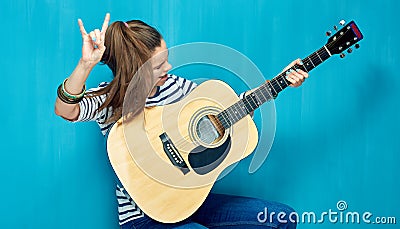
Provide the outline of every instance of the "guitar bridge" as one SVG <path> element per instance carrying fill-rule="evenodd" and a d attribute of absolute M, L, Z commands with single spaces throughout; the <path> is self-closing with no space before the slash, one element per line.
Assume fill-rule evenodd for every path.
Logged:
<path fill-rule="evenodd" d="M 184 175 L 188 173 L 190 170 L 180 154 L 174 145 L 171 140 L 166 133 L 164 133 L 159 136 L 163 144 L 163 148 L 171 163 L 179 169 L 181 170 L 181 171 Z"/>

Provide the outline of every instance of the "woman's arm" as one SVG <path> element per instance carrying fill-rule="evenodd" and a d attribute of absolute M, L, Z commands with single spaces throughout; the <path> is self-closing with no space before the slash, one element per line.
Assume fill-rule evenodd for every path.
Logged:
<path fill-rule="evenodd" d="M 88 34 L 85 29 L 82 20 L 78 18 L 78 22 L 83 41 L 82 50 L 82 56 L 74 71 L 68 78 L 65 83 L 64 88 L 66 92 L 73 95 L 77 95 L 81 93 L 84 87 L 86 80 L 94 66 L 100 61 L 103 54 L 106 48 L 104 44 L 105 33 L 110 19 L 110 15 L 108 12 L 105 17 L 101 31 L 98 28 Z M 57 115 L 69 120 L 75 120 L 78 118 L 80 111 L 79 104 L 68 104 L 64 102 L 57 97 L 55 104 L 55 112 Z"/>
<path fill-rule="evenodd" d="M 89 74 L 94 66 L 86 62 L 81 59 L 72 74 L 68 78 L 68 79 L 65 83 L 65 89 L 68 93 L 77 95 L 81 93 L 87 78 Z M 55 105 L 55 113 L 60 116 L 68 120 L 74 121 L 78 118 L 80 110 L 78 104 L 68 104 L 62 101 L 57 97 Z"/>

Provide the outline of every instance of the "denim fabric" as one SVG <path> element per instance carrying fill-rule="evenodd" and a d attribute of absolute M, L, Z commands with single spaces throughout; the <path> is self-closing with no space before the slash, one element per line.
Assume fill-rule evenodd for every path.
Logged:
<path fill-rule="evenodd" d="M 157 222 L 146 215 L 142 218 L 134 220 L 122 225 L 122 229 L 137 229 L 148 228 L 155 229 L 159 228 L 176 229 L 198 229 L 213 228 L 218 229 L 227 228 L 242 229 L 269 228 L 292 229 L 296 229 L 296 223 L 292 223 L 288 217 L 294 210 L 288 206 L 280 203 L 253 198 L 210 193 L 209 195 L 203 204 L 194 214 L 184 221 L 172 224 L 165 224 Z M 263 220 L 267 216 L 263 215 L 267 212 L 275 212 L 276 214 L 267 215 L 268 220 Z M 284 212 L 285 217 L 277 218 L 278 212 Z M 288 223 L 279 223 L 284 222 L 284 218 Z"/>

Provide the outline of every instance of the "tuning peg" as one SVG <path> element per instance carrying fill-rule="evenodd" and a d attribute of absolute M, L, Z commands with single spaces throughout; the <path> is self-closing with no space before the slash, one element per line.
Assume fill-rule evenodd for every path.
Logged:
<path fill-rule="evenodd" d="M 348 53 L 352 53 L 353 49 L 352 51 L 352 48 L 349 48 L 347 51 Z"/>
<path fill-rule="evenodd" d="M 342 52 L 340 55 L 341 58 L 344 58 L 345 56 L 344 52 L 343 54 Z"/>
<path fill-rule="evenodd" d="M 326 34 L 326 36 L 329 36 L 327 37 L 331 36 L 332 32 L 331 31 L 327 31 Z"/>
<path fill-rule="evenodd" d="M 334 27 L 333 27 L 336 32 L 338 29 L 338 28 L 335 24 Z"/>
<path fill-rule="evenodd" d="M 340 20 L 339 24 L 343 26 L 344 26 L 345 22 L 346 24 L 345 20 Z"/>
<path fill-rule="evenodd" d="M 361 47 L 360 46 L 359 44 L 355 44 L 355 48 L 357 49 Z"/>

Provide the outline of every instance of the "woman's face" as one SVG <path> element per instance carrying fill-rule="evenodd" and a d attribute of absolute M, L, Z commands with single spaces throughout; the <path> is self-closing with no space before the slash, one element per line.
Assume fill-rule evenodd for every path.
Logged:
<path fill-rule="evenodd" d="M 161 46 L 156 48 L 152 56 L 151 62 L 152 61 L 153 74 L 155 78 L 156 86 L 162 86 L 165 82 L 167 79 L 167 75 L 168 71 L 172 68 L 168 61 L 168 50 L 165 42 L 162 38 L 161 42 Z"/>

